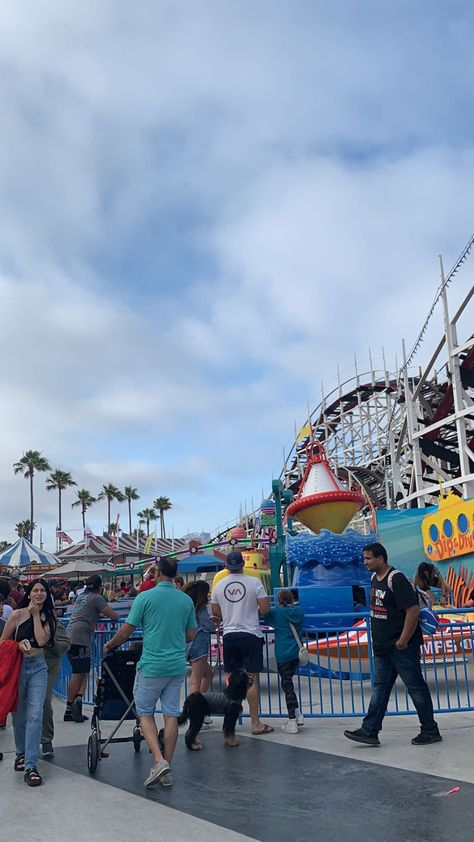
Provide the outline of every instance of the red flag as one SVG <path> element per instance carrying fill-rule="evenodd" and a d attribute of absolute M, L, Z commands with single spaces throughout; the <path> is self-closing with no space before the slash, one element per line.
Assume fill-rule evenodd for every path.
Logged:
<path fill-rule="evenodd" d="M 62 541 L 67 542 L 65 543 L 72 544 L 73 540 L 65 531 L 57 529 L 56 532 L 57 537 Z"/>

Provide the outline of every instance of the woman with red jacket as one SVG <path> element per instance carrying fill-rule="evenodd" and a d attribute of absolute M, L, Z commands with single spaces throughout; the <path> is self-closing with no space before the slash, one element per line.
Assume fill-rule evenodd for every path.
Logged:
<path fill-rule="evenodd" d="M 47 667 L 43 652 L 43 647 L 54 640 L 56 625 L 53 602 L 47 582 L 43 579 L 36 579 L 29 584 L 19 608 L 9 616 L 0 639 L 0 644 L 12 638 L 16 641 L 23 656 L 19 678 L 17 711 L 12 715 L 16 752 L 14 767 L 16 771 L 24 772 L 24 780 L 30 786 L 34 787 L 42 784 L 42 779 L 37 770 L 41 735 L 43 708 L 47 685 Z"/>

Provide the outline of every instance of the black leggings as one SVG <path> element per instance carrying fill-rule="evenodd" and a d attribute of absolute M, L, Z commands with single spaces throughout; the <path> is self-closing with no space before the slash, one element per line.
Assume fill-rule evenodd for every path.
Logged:
<path fill-rule="evenodd" d="M 295 719 L 295 712 L 298 707 L 298 702 L 293 683 L 293 676 L 298 668 L 299 664 L 299 659 L 297 658 L 287 662 L 278 664 L 278 670 L 280 677 L 281 683 L 285 696 L 288 713 L 288 717 L 291 719 Z"/>

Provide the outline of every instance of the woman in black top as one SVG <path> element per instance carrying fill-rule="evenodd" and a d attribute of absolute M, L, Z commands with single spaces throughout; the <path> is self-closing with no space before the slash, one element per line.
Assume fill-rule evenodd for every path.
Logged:
<path fill-rule="evenodd" d="M 47 684 L 47 667 L 43 652 L 43 646 L 54 640 L 56 625 L 53 602 L 47 582 L 43 578 L 31 581 L 27 588 L 19 608 L 9 616 L 0 639 L 0 643 L 11 638 L 17 641 L 23 657 L 19 681 L 17 710 L 12 715 L 16 752 L 14 767 L 16 771 L 25 772 L 24 779 L 29 786 L 39 786 L 43 781 L 37 770 L 41 735 L 43 708 Z"/>
<path fill-rule="evenodd" d="M 442 589 L 441 603 L 446 602 L 449 596 L 449 588 L 444 581 L 442 576 L 438 569 L 431 563 L 427 562 L 423 562 L 418 565 L 413 581 L 413 585 L 416 591 L 422 593 L 423 602 L 431 606 L 436 600 L 431 588 L 434 587 Z"/>

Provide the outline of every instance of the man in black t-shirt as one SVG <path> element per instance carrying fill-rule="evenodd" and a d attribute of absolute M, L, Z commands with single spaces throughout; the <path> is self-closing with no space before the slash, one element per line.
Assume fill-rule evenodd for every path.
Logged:
<path fill-rule="evenodd" d="M 419 614 L 418 598 L 411 584 L 404 574 L 391 568 L 387 561 L 387 552 L 381 544 L 373 543 L 364 548 L 364 561 L 372 576 L 370 594 L 370 623 L 374 658 L 373 659 L 374 670 L 373 689 L 368 711 L 360 728 L 353 731 L 345 730 L 344 735 L 351 740 L 374 746 L 381 745 L 378 736 L 395 680 L 399 676 L 405 685 L 417 711 L 421 727 L 420 734 L 411 741 L 413 745 L 426 745 L 443 740 L 433 716 L 433 707 L 430 692 L 422 674 L 420 662 L 420 646 L 422 642 L 422 633 L 418 624 Z"/>

